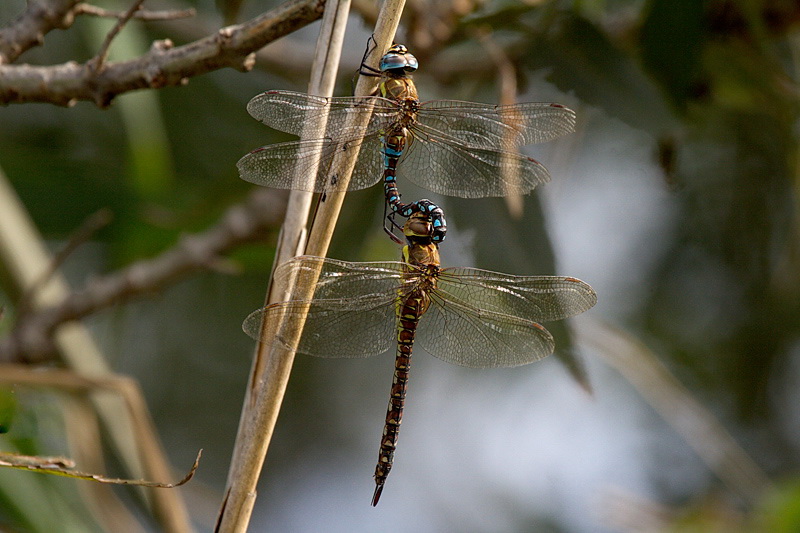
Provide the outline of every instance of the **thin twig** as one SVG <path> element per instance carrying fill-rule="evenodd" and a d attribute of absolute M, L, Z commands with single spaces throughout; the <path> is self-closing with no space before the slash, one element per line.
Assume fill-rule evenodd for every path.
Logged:
<path fill-rule="evenodd" d="M 120 17 L 115 25 L 106 36 L 97 55 L 87 62 L 87 66 L 96 73 L 100 72 L 107 57 L 110 46 L 113 40 L 119 33 L 127 23 L 140 8 L 145 0 L 135 0 L 132 6 Z"/>
<path fill-rule="evenodd" d="M 190 469 L 181 480 L 171 483 L 108 477 L 100 474 L 92 474 L 75 470 L 75 461 L 62 457 L 47 457 L 20 455 L 12 453 L 0 452 L 0 467 L 6 467 L 90 481 L 106 484 L 128 485 L 141 486 L 151 488 L 175 488 L 185 484 L 192 479 L 198 467 L 202 452 L 202 448 L 196 457 L 195 461 Z"/>
<path fill-rule="evenodd" d="M 40 277 L 27 287 L 19 298 L 15 309 L 18 316 L 26 314 L 32 307 L 33 294 L 44 286 L 76 249 L 86 242 L 98 231 L 109 224 L 113 217 L 111 210 L 107 208 L 103 208 L 90 215 L 68 238 L 66 244 L 54 255 L 47 271 L 43 272 Z"/>
<path fill-rule="evenodd" d="M 340 61 L 349 10 L 349 3 L 337 1 L 327 5 L 320 29 L 308 89 L 309 94 L 332 97 Z M 302 253 L 308 232 L 306 224 L 309 219 L 314 193 L 294 189 L 290 194 L 285 217 L 276 247 L 272 270 L 284 262 Z M 240 419 L 240 426 L 237 432 L 237 442 L 245 438 L 247 421 L 251 418 L 255 395 L 258 391 L 256 385 L 260 383 L 269 353 L 269 343 L 259 342 L 256 346 L 253 363 Z M 265 300 L 266 305 L 286 299 L 290 288 L 283 286 L 275 286 L 271 273 Z M 308 117 L 308 127 L 324 128 L 323 120 L 328 120 L 323 114 L 315 117 Z M 235 472 L 240 461 L 239 448 L 235 446 L 230 472 Z M 315 173 L 316 169 L 307 169 L 303 172 Z"/>
<path fill-rule="evenodd" d="M 197 12 L 194 8 L 176 10 L 163 10 L 153 11 L 141 9 L 133 13 L 132 17 L 145 22 L 171 20 L 195 17 Z M 86 3 L 76 5 L 73 11 L 75 15 L 86 15 L 104 18 L 115 18 L 120 19 L 125 16 L 125 12 L 108 10 Z"/>

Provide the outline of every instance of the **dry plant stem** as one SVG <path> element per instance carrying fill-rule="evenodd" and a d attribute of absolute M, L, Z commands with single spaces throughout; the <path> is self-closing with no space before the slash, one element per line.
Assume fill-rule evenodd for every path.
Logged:
<path fill-rule="evenodd" d="M 320 96 L 332 96 L 349 12 L 349 1 L 331 1 L 327 5 L 322 21 L 308 92 Z M 280 264 L 297 255 L 302 254 L 307 233 L 306 223 L 309 217 L 313 196 L 311 192 L 299 191 L 291 191 L 285 217 L 276 248 L 273 270 Z M 237 434 L 237 443 L 244 439 L 252 416 L 252 409 L 269 353 L 269 339 L 265 342 L 258 342 L 255 349 L 248 387 L 246 391 Z M 289 287 L 274 285 L 271 274 L 265 299 L 265 305 L 287 299 Z M 240 448 L 235 446 L 228 475 L 234 476 L 243 458 L 239 453 Z M 309 119 L 317 121 L 316 126 L 322 126 L 322 121 L 327 119 L 323 114 Z M 227 483 L 228 487 L 234 481 L 232 476 Z M 309 169 L 308 172 L 315 173 L 317 169 Z M 263 327 L 265 335 L 268 330 Z"/>
<path fill-rule="evenodd" d="M 0 104 L 31 102 L 44 102 L 69 106 L 80 100 L 88 100 L 104 108 L 119 94 L 138 89 L 185 85 L 191 77 L 226 67 L 247 71 L 252 68 L 254 61 L 253 53 L 267 44 L 316 20 L 321 16 L 325 0 L 290 0 L 276 8 L 244 23 L 220 29 L 215 34 L 177 48 L 168 40 L 154 42 L 147 54 L 132 60 L 107 64 L 101 72 L 96 72 L 87 66 L 73 62 L 52 66 L 12 65 L 0 64 Z M 0 40 L 0 51 L 4 46 Z"/>
<path fill-rule="evenodd" d="M 18 198 L 0 170 L 0 257 L 10 277 L 22 293 L 49 272 L 52 259 L 44 246 L 43 241 Z M 136 477 L 163 478 L 170 470 L 153 427 L 140 435 L 147 448 L 147 454 L 143 453 L 141 446 L 136 446 L 135 430 L 128 422 L 118 399 L 95 393 L 91 398 L 108 431 L 112 441 L 129 471 Z M 53 332 L 56 347 L 67 365 L 77 373 L 90 377 L 108 376 L 111 371 L 91 336 L 81 324 L 64 324 Z M 191 532 L 190 521 L 184 503 L 177 493 L 149 491 L 146 496 L 151 499 L 155 514 L 159 517 L 165 529 L 172 532 Z M 69 293 L 68 284 L 59 274 L 55 273 L 32 297 L 30 307 L 36 309 L 56 305 L 63 301 Z M 140 395 L 139 400 L 147 413 L 144 402 Z"/>
<path fill-rule="evenodd" d="M 341 54 L 350 5 L 350 0 L 340 0 L 327 6 L 322 22 L 308 88 L 308 94 L 328 97 L 333 95 Z M 294 257 L 303 253 L 307 231 L 307 225 L 314 196 L 312 192 L 293 190 L 290 194 L 286 215 L 277 246 L 273 268 Z M 277 287 L 271 278 L 264 305 L 286 300 L 289 294 L 289 287 Z M 263 359 L 268 351 L 264 343 L 260 342 L 257 347 L 256 366 L 250 381 L 251 385 L 260 379 L 263 368 Z M 307 119 L 314 122 L 308 126 L 311 131 L 318 131 L 323 128 L 328 116 L 321 114 Z M 315 175 L 316 166 L 305 171 Z"/>
<path fill-rule="evenodd" d="M 237 448 L 237 455 L 242 458 L 242 466 L 237 469 L 234 464 L 228 478 L 232 481 L 227 491 L 220 514 L 217 531 L 225 533 L 246 531 L 256 496 L 256 486 L 278 415 L 293 362 L 294 352 L 274 342 L 270 347 L 262 380 L 257 385 L 261 390 L 255 394 L 254 415 L 249 424 L 243 424 L 247 431 Z M 325 202 L 320 202 L 305 252 L 312 255 L 325 256 L 344 198 L 344 192 L 327 194 Z M 390 45 L 396 31 L 404 5 L 404 0 L 387 0 L 382 6 L 374 33 L 376 45 L 366 60 L 368 65 L 376 67 L 379 58 Z M 338 182 L 343 190 L 347 188 L 358 153 L 355 149 L 346 160 L 334 161 L 330 169 L 337 174 Z M 304 318 L 296 320 L 286 320 L 279 326 L 294 345 L 298 342 L 304 322 Z M 373 92 L 376 83 L 375 79 L 361 76 L 355 91 L 356 96 L 364 96 Z M 313 296 L 314 283 L 298 283 L 299 286 L 309 287 L 311 294 L 292 293 L 292 298 L 307 299 Z M 361 125 L 365 128 L 369 117 L 365 116 Z"/>
<path fill-rule="evenodd" d="M 650 349 L 637 339 L 610 325 L 585 318 L 577 318 L 575 329 L 579 343 L 596 349 L 612 367 L 625 377 L 657 412 L 676 430 L 715 474 L 750 505 L 757 504 L 773 486 L 766 474 L 738 444 L 711 412 L 694 399 L 689 391 L 675 378 Z"/>
<path fill-rule="evenodd" d="M 64 433 L 67 444 L 65 449 L 74 463 L 67 468 L 74 469 L 79 465 L 82 470 L 90 472 L 102 472 L 106 469 L 103 457 L 102 435 L 99 418 L 87 394 L 61 396 L 58 403 L 64 423 Z M 73 483 L 75 490 L 81 494 L 81 500 L 96 523 L 105 531 L 122 531 L 134 533 L 145 533 L 144 528 L 115 493 L 113 487 L 99 483 L 88 483 L 77 480 Z M 29 374 L 39 369 L 28 369 Z M 14 381 L 14 385 L 19 385 L 21 381 Z"/>

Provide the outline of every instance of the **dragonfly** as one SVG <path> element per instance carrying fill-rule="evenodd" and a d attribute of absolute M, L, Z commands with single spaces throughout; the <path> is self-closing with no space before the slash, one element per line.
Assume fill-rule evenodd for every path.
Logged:
<path fill-rule="evenodd" d="M 367 188 L 377 183 L 383 175 L 386 201 L 395 213 L 407 216 L 418 211 L 433 218 L 435 242 L 444 240 L 446 227 L 441 209 L 427 199 L 403 205 L 396 184 L 397 175 L 435 193 L 465 198 L 497 197 L 526 194 L 550 178 L 547 169 L 536 160 L 517 153 L 520 146 L 548 141 L 574 131 L 575 112 L 558 103 L 522 103 L 511 105 L 498 105 L 452 100 L 420 101 L 411 75 L 418 67 L 418 62 L 405 46 L 396 44 L 383 57 L 375 74 L 382 78 L 375 94 L 369 96 L 321 97 L 291 91 L 269 90 L 255 97 L 246 105 L 249 114 L 272 128 L 299 136 L 301 140 L 269 145 L 254 150 L 240 159 L 237 165 L 241 179 L 264 186 L 320 193 Z M 339 155 L 358 151 L 351 180 L 345 185 L 333 163 Z"/>
<path fill-rule="evenodd" d="M 554 351 L 554 338 L 541 323 L 566 318 L 586 311 L 596 304 L 597 297 L 591 286 L 577 278 L 554 276 L 517 276 L 473 268 L 441 268 L 437 244 L 433 240 L 433 226 L 429 216 L 417 212 L 407 219 L 403 228 L 407 243 L 403 248 L 402 261 L 356 263 L 312 256 L 299 256 L 276 267 L 276 281 L 297 286 L 316 283 L 311 300 L 291 299 L 254 311 L 244 321 L 243 330 L 257 340 L 261 338 L 261 328 L 276 324 L 283 318 L 307 317 L 300 341 L 276 327 L 275 342 L 293 351 L 323 358 L 361 358 L 386 353 L 394 344 L 396 349 L 394 377 L 374 476 L 376 485 L 371 504 L 377 505 L 393 463 L 407 390 L 412 352 L 415 342 L 432 355 L 446 362 L 472 368 L 516 367 L 542 359 Z"/>

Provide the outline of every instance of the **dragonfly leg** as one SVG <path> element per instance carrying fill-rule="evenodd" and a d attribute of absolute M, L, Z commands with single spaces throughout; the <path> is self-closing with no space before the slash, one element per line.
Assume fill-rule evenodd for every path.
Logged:
<path fill-rule="evenodd" d="M 384 230 L 390 238 L 393 241 L 398 244 L 404 244 L 404 241 L 395 234 L 395 230 L 398 230 L 402 232 L 403 228 L 398 224 L 394 221 L 395 210 L 387 214 L 388 202 L 384 202 L 384 219 L 389 222 L 388 226 L 384 222 Z"/>
<path fill-rule="evenodd" d="M 377 43 L 375 39 L 373 34 L 368 38 L 367 42 L 367 46 L 361 62 L 360 67 L 358 73 L 365 76 L 376 77 L 380 77 L 382 72 L 378 69 L 366 65 L 366 60 L 369 54 L 377 47 Z"/>

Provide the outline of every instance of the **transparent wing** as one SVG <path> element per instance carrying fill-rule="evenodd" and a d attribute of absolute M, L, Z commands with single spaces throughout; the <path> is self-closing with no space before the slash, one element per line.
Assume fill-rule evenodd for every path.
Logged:
<path fill-rule="evenodd" d="M 250 115 L 272 128 L 309 139 L 329 137 L 337 141 L 351 141 L 358 138 L 376 133 L 397 119 L 400 107 L 391 100 L 375 96 L 359 97 L 334 97 L 328 98 L 288 91 L 267 91 L 255 97 L 248 103 L 247 108 Z M 353 126 L 356 115 L 371 115 L 366 130 Z M 327 127 L 323 121 L 316 121 L 323 114 L 327 114 Z"/>
<path fill-rule="evenodd" d="M 296 294 L 307 294 L 309 285 L 314 285 L 313 299 L 318 300 L 336 301 L 338 309 L 358 308 L 361 297 L 376 294 L 382 295 L 395 292 L 405 283 L 414 278 L 405 272 L 403 263 L 390 261 L 382 262 L 351 262 L 313 256 L 298 256 L 283 263 L 276 268 L 273 276 L 275 285 L 293 287 L 297 289 Z M 288 299 L 297 299 L 295 296 Z"/>
<path fill-rule="evenodd" d="M 538 360 L 552 353 L 554 347 L 552 336 L 539 322 L 557 320 L 578 314 L 592 307 L 596 302 L 596 294 L 589 285 L 575 278 L 548 276 L 516 276 L 469 268 L 453 268 L 440 271 L 430 308 L 420 321 L 418 333 L 421 346 L 438 358 L 450 363 L 476 368 L 517 366 Z"/>
<path fill-rule="evenodd" d="M 382 297 L 374 294 L 361 296 L 350 301 L 342 308 L 336 307 L 342 302 L 331 302 L 324 300 L 315 300 L 311 302 L 290 301 L 272 305 L 251 313 L 243 322 L 243 330 L 255 339 L 259 339 L 262 323 L 269 327 L 285 315 L 292 316 L 301 316 L 307 312 L 307 317 L 300 341 L 296 351 L 309 355 L 328 358 L 356 358 L 373 356 L 386 352 L 395 342 L 395 313 L 394 301 L 397 294 L 386 294 Z M 292 349 L 291 334 L 286 331 L 279 331 L 274 340 L 287 348 Z M 352 308 L 350 304 L 357 304 L 358 308 Z"/>
<path fill-rule="evenodd" d="M 518 276 L 471 268 L 459 268 L 445 268 L 440 272 L 437 284 L 437 292 L 443 300 L 464 306 L 473 307 L 506 315 L 511 315 L 527 321 L 540 322 L 559 320 L 582 313 L 595 305 L 597 300 L 596 294 L 590 285 L 576 278 L 555 276 Z"/>
<path fill-rule="evenodd" d="M 528 193 L 538 185 L 549 181 L 550 176 L 546 168 L 537 161 L 514 152 L 466 146 L 446 134 L 418 124 L 413 128 L 414 136 L 410 146 L 406 148 L 398 163 L 397 172 L 400 179 L 409 179 L 424 188 L 440 194 L 465 198 L 500 197 Z"/>
<path fill-rule="evenodd" d="M 308 276 L 318 269 L 322 269 L 312 300 L 294 300 L 271 305 L 251 313 L 243 322 L 243 330 L 253 338 L 259 339 L 262 326 L 273 327 L 284 317 L 307 316 L 297 352 L 328 358 L 351 358 L 366 357 L 383 353 L 395 344 L 395 305 L 398 298 L 398 288 L 402 289 L 404 276 L 401 263 L 352 263 L 303 255 L 283 264 L 274 272 L 277 279 L 290 282 L 299 287 L 313 282 L 313 276 Z M 291 334 L 289 330 L 277 331 L 276 341 L 286 347 L 291 348 Z"/>
<path fill-rule="evenodd" d="M 523 103 L 505 106 L 448 100 L 435 100 L 422 103 L 418 113 L 418 122 L 435 129 L 447 132 L 453 137 L 468 145 L 488 149 L 500 147 L 506 150 L 512 150 L 520 146 L 545 142 L 574 131 L 576 118 L 573 110 L 559 104 L 549 103 Z"/>
<path fill-rule="evenodd" d="M 358 158 L 346 190 L 358 190 L 372 186 L 382 178 L 383 164 L 381 154 L 382 144 L 378 133 L 363 139 L 362 143 L 354 142 L 339 142 L 328 139 L 305 140 L 273 144 L 259 148 L 247 154 L 237 162 L 240 178 L 246 181 L 271 188 L 298 190 L 312 192 L 339 191 L 344 190 L 336 173 L 331 171 L 338 154 L 345 158 L 348 152 L 359 149 Z M 314 173 L 314 164 L 319 165 Z"/>
<path fill-rule="evenodd" d="M 531 363 L 549 355 L 554 349 L 554 341 L 549 332 L 536 322 L 443 300 L 436 294 L 432 299 L 430 307 L 420 320 L 417 333 L 420 346 L 434 356 L 446 362 L 473 368 L 512 367 Z"/>

